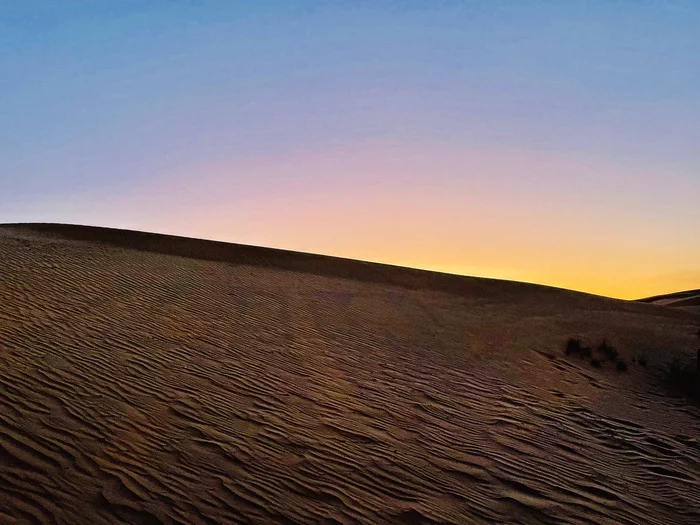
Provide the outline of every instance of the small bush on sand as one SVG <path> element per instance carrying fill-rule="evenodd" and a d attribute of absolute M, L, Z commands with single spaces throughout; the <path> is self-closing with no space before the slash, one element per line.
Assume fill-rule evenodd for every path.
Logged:
<path fill-rule="evenodd" d="M 580 353 L 581 357 L 584 358 L 590 358 L 592 355 L 592 351 L 591 347 L 582 347 Z"/>
<path fill-rule="evenodd" d="M 698 378 L 696 370 L 696 364 L 683 361 L 676 358 L 668 365 L 665 378 L 668 385 L 677 392 L 685 396 L 695 400 L 700 401 L 700 378 Z"/>
<path fill-rule="evenodd" d="M 604 339 L 598 346 L 597 349 L 599 352 L 606 356 L 606 358 L 612 361 L 613 360 L 617 359 L 618 355 L 618 351 Z"/>
<path fill-rule="evenodd" d="M 648 360 L 646 355 L 644 354 L 639 356 L 638 355 L 637 361 L 640 366 L 644 367 L 648 366 L 647 365 Z"/>
<path fill-rule="evenodd" d="M 600 368 L 602 363 L 601 364 L 601 360 L 597 359 L 592 359 L 591 361 L 591 365 L 596 368 Z"/>
<path fill-rule="evenodd" d="M 624 360 L 620 359 L 619 358 L 616 362 L 616 369 L 619 371 L 627 371 L 628 367 Z"/>
<path fill-rule="evenodd" d="M 569 338 L 566 344 L 566 349 L 565 351 L 566 355 L 577 354 L 581 354 L 582 344 L 582 340 L 574 338 Z"/>

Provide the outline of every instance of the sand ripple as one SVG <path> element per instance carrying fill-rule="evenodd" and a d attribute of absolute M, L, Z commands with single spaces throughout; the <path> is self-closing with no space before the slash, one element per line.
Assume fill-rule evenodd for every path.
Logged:
<path fill-rule="evenodd" d="M 337 269 L 331 259 L 278 264 L 262 250 L 249 260 L 180 257 L 169 248 L 147 252 L 23 228 L 0 228 L 0 523 L 181 524 L 244 523 L 513 523 L 580 524 L 700 523 L 700 421 L 698 411 L 658 393 L 639 369 L 623 375 L 562 357 L 558 345 L 575 325 L 595 333 L 606 331 L 632 346 L 635 337 L 682 345 L 691 340 L 692 317 L 680 312 L 533 287 L 465 281 L 458 292 L 429 287 L 429 277 L 408 272 L 394 278 L 386 267 Z"/>

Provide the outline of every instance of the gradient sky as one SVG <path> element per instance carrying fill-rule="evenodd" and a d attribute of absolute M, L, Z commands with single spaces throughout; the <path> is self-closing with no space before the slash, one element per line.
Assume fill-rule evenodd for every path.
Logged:
<path fill-rule="evenodd" d="M 3 0 L 0 4 L 0 222 L 64 222 L 130 228 L 344 256 L 465 274 L 531 281 L 628 299 L 700 286 L 700 2 L 696 0 L 564 1 L 492 0 L 301 1 L 129 0 Z"/>

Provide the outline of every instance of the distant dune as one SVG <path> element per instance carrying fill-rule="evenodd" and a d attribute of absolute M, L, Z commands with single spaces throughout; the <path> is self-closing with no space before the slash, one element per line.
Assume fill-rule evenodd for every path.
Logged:
<path fill-rule="evenodd" d="M 401 523 L 456 524 L 471 523 L 700 524 L 700 409 L 671 395 L 659 380 L 659 370 L 671 358 L 695 355 L 697 291 L 634 302 L 521 283 L 464 277 L 315 255 L 120 230 L 45 224 L 0 226 L 0 523 L 140 524 L 290 523 Z M 629 370 L 620 372 L 609 360 L 596 369 L 585 359 L 564 356 L 563 344 L 571 336 L 593 345 L 605 337 L 617 347 Z M 642 353 L 649 362 L 643 367 L 635 362 Z"/>
<path fill-rule="evenodd" d="M 686 309 L 690 311 L 694 311 L 700 314 L 700 289 L 692 290 L 651 297 L 638 300 L 641 302 L 660 305 Z"/>

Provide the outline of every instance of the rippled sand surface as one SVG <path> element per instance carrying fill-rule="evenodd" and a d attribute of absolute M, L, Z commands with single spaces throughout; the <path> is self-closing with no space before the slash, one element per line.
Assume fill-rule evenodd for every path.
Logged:
<path fill-rule="evenodd" d="M 696 325 L 692 312 L 648 304 L 625 302 L 532 285 L 448 276 L 315 256 L 129 232 L 43 225 L 0 227 L 0 523 L 140 524 L 283 523 L 395 523 L 700 524 L 700 410 L 668 395 L 653 374 L 673 349 L 694 352 Z M 571 335 L 593 341 L 607 336 L 631 365 L 627 373 L 562 355 L 562 343 Z M 631 356 L 643 347 L 650 357 L 646 369 L 631 363 Z"/>

